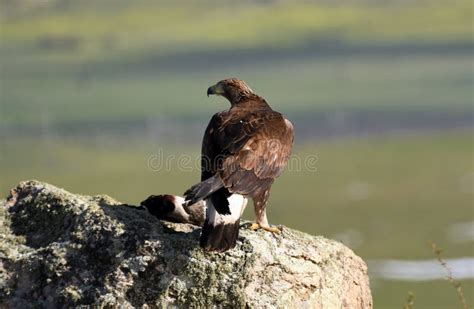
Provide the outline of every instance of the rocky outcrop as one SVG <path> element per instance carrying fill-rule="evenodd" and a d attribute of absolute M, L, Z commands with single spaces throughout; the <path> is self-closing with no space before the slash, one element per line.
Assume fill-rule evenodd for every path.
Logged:
<path fill-rule="evenodd" d="M 93 196 L 77 195 L 41 182 L 27 180 L 12 190 L 0 211 L 1 228 L 0 257 L 0 307 L 22 308 L 39 307 L 66 307 L 82 305 L 137 307 L 241 307 L 260 308 L 264 307 L 315 308 L 372 308 L 372 301 L 365 263 L 350 250 L 340 243 L 320 237 L 311 236 L 285 227 L 281 236 L 262 231 L 254 232 L 242 226 L 237 248 L 224 253 L 206 253 L 198 247 L 200 228 L 192 225 L 160 221 L 146 211 L 134 206 L 124 205 L 105 195 Z"/>

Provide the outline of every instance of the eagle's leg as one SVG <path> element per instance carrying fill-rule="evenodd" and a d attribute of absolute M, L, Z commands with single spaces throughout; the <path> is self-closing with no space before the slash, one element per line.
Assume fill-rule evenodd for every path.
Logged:
<path fill-rule="evenodd" d="M 274 233 L 279 233 L 282 231 L 276 227 L 271 227 L 268 222 L 266 211 L 267 202 L 269 195 L 269 191 L 267 190 L 262 194 L 254 198 L 254 205 L 256 217 L 256 223 L 253 223 L 249 228 L 253 230 L 262 229 Z"/>

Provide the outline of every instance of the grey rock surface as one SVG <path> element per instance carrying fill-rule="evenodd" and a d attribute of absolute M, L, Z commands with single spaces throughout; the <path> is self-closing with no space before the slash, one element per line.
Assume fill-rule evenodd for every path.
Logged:
<path fill-rule="evenodd" d="M 372 302 L 366 264 L 349 249 L 340 243 L 285 228 L 280 236 L 263 231 L 252 231 L 242 226 L 237 247 L 225 253 L 206 253 L 198 247 L 200 228 L 192 225 L 172 223 L 159 220 L 137 207 L 122 204 L 105 195 L 92 196 L 76 195 L 48 184 L 36 181 L 25 181 L 15 187 L 0 209 L 0 307 L 22 308 L 41 307 L 68 307 L 82 305 L 134 307 L 178 307 L 207 308 L 211 307 L 288 308 L 372 308 Z"/>

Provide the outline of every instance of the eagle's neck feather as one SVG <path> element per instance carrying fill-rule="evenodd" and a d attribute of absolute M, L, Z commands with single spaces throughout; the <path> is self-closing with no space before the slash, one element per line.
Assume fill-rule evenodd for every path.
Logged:
<path fill-rule="evenodd" d="M 266 105 L 266 101 L 261 97 L 252 92 L 240 92 L 231 98 L 227 98 L 231 104 L 231 106 L 234 106 L 244 104 L 247 102 L 252 101 L 264 102 Z"/>
<path fill-rule="evenodd" d="M 255 97 L 247 98 L 243 98 L 242 100 L 235 104 L 231 104 L 230 110 L 236 110 L 257 111 L 272 111 L 271 107 L 268 104 L 263 98 L 256 96 Z"/>
<path fill-rule="evenodd" d="M 239 89 L 241 90 L 236 91 L 238 90 L 229 91 L 223 95 L 229 100 L 232 106 L 233 106 L 240 103 L 241 102 L 258 97 L 258 96 L 249 89 Z"/>

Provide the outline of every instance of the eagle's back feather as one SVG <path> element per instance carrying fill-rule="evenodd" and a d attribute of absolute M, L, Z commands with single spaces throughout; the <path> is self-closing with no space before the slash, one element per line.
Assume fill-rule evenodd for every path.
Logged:
<path fill-rule="evenodd" d="M 231 193 L 236 193 L 255 196 L 269 188 L 275 178 L 279 176 L 285 168 L 291 152 L 293 140 L 293 128 L 290 122 L 279 113 L 272 110 L 262 98 L 261 100 L 253 100 L 237 105 L 226 111 L 215 114 L 208 126 L 204 136 L 202 148 L 202 181 L 218 173 L 226 186 Z"/>

